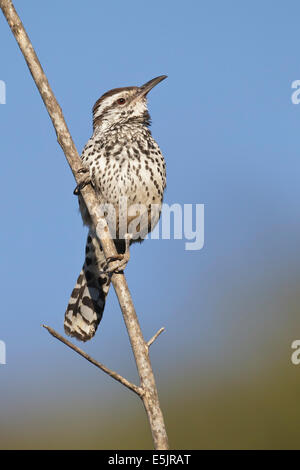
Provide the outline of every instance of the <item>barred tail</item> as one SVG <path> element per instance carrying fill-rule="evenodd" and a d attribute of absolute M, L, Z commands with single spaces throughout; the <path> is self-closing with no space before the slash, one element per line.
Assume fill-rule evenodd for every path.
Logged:
<path fill-rule="evenodd" d="M 98 326 L 102 318 L 106 298 L 110 284 L 110 279 L 108 275 L 99 273 L 105 268 L 106 263 L 104 254 L 94 234 L 90 230 L 87 240 L 85 262 L 72 292 L 65 314 L 64 327 L 66 334 L 75 337 L 79 340 L 84 341 L 90 340 L 94 336 Z"/>

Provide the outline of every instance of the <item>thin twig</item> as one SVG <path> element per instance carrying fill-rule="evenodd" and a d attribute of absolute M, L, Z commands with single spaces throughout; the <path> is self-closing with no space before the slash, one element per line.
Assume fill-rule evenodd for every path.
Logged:
<path fill-rule="evenodd" d="M 142 398 L 148 417 L 155 449 L 160 450 L 168 450 L 168 440 L 162 412 L 159 401 L 154 375 L 148 353 L 148 347 L 143 336 L 124 274 L 112 274 L 112 280 L 120 305 L 134 355 L 140 379 L 140 385 L 144 392 Z M 55 97 L 28 36 L 11 0 L 0 0 L 0 6 L 25 59 L 51 119 L 57 135 L 57 139 L 63 150 L 77 183 L 80 183 L 80 175 L 81 161 L 67 126 L 61 109 Z M 106 258 L 115 257 L 117 253 L 113 241 L 109 235 L 109 230 L 105 219 L 99 215 L 98 208 L 99 204 L 95 192 L 89 184 L 80 192 L 83 198 L 95 228 Z"/>
<path fill-rule="evenodd" d="M 160 328 L 157 332 L 147 343 L 148 348 L 150 347 L 157 338 L 165 329 L 163 326 L 162 328 Z"/>
<path fill-rule="evenodd" d="M 126 387 L 134 392 L 141 397 L 143 395 L 143 391 L 141 388 L 130 382 L 119 374 L 111 370 L 99 362 L 94 359 L 82 350 L 55 331 L 54 329 L 48 326 L 43 324 L 42 326 L 54 337 L 56 338 L 90 362 L 116 380 L 122 384 Z"/>

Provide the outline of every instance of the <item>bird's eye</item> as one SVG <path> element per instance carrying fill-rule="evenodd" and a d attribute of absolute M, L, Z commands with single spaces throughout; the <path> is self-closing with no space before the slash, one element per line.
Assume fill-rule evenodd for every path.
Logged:
<path fill-rule="evenodd" d="M 126 100 L 123 98 L 119 98 L 117 101 L 118 104 L 123 105 L 124 104 Z"/>

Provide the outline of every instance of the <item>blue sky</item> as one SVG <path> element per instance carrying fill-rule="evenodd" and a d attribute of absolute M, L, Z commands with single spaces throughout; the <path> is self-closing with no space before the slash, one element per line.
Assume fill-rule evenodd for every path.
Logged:
<path fill-rule="evenodd" d="M 109 88 L 141 84 L 158 75 L 167 74 L 168 78 L 149 95 L 149 108 L 153 123 L 152 132 L 164 153 L 167 164 L 166 203 L 199 203 L 205 205 L 205 246 L 200 252 L 186 251 L 182 240 L 148 240 L 140 246 L 134 246 L 126 273 L 145 336 L 150 338 L 161 325 L 167 328 L 153 349 L 153 362 L 163 389 L 180 366 L 182 382 L 190 367 L 207 370 L 214 379 L 241 372 L 245 363 L 252 370 L 271 364 L 275 354 L 289 366 L 290 342 L 300 336 L 300 320 L 288 307 L 288 298 L 297 292 L 300 279 L 299 256 L 299 133 L 300 105 L 291 104 L 292 82 L 300 78 L 300 60 L 298 52 L 300 6 L 297 1 L 282 2 L 194 1 L 112 2 L 56 0 L 40 2 L 15 0 L 15 6 L 21 17 L 63 111 L 79 152 L 92 133 L 91 109 L 95 101 Z M 0 233 L 1 269 L 0 273 L 1 291 L 0 339 L 7 344 L 7 366 L 0 366 L 2 395 L 1 412 L 8 423 L 16 412 L 16 422 L 39 401 L 41 407 L 58 397 L 63 401 L 77 393 L 96 395 L 93 389 L 100 386 L 109 401 L 126 393 L 50 338 L 40 325 L 45 322 L 62 333 L 65 307 L 83 261 L 86 232 L 82 225 L 73 193 L 74 180 L 59 146 L 51 123 L 21 54 L 2 15 L 0 21 L 1 64 L 0 79 L 5 81 L 7 90 L 6 105 L 0 105 L 1 133 L 1 195 L 2 229 Z M 101 326 L 94 340 L 83 347 L 107 365 L 137 379 L 115 294 L 111 290 Z"/>

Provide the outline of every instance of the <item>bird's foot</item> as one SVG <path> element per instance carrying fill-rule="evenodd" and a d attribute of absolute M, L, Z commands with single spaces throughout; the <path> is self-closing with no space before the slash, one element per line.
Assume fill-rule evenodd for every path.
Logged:
<path fill-rule="evenodd" d="M 127 233 L 124 238 L 125 240 L 125 251 L 123 254 L 119 254 L 115 256 L 112 256 L 106 259 L 107 266 L 106 266 L 105 270 L 101 273 L 99 274 L 114 274 L 123 273 L 124 269 L 125 269 L 130 258 L 130 242 L 132 238 L 132 235 Z M 113 266 L 109 266 L 110 263 L 114 263 Z"/>
<path fill-rule="evenodd" d="M 91 181 L 89 171 L 87 168 L 83 167 L 81 167 L 77 172 L 77 174 L 83 174 L 83 176 L 75 188 L 73 192 L 73 194 L 78 196 L 81 190 L 86 186 L 91 183 Z"/>

